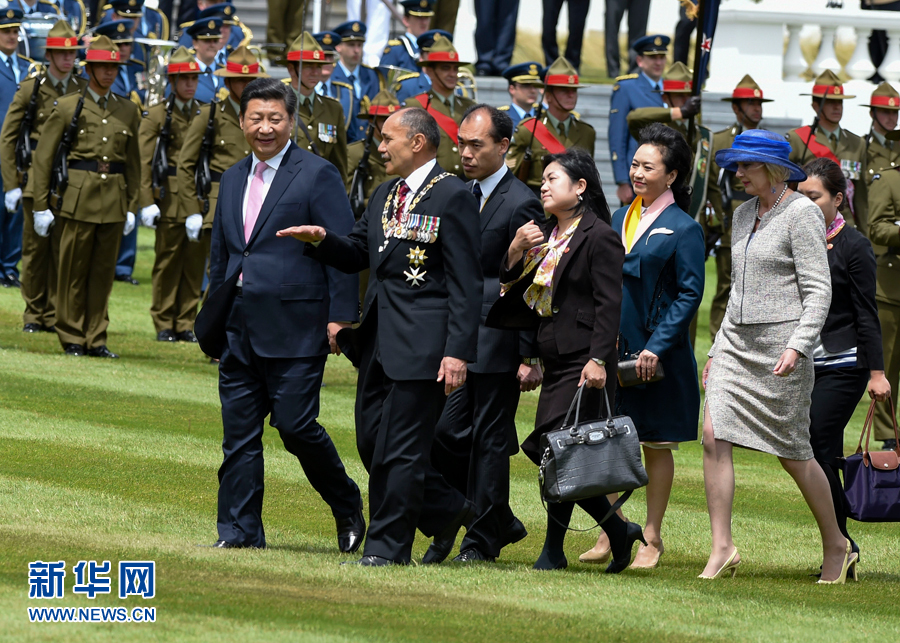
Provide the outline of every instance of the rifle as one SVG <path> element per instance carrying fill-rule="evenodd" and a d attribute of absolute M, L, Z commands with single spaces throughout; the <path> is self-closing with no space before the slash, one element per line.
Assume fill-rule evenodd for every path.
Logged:
<path fill-rule="evenodd" d="M 212 180 L 210 170 L 210 164 L 215 136 L 215 112 L 219 103 L 214 100 L 210 104 L 210 112 L 195 170 L 195 185 L 197 197 L 203 203 L 200 214 L 205 215 L 209 212 L 209 196 Z"/>
<path fill-rule="evenodd" d="M 354 172 L 349 193 L 350 204 L 354 215 L 357 220 L 361 217 L 365 209 L 365 185 L 369 177 L 368 161 L 370 156 L 371 149 L 375 128 L 371 121 L 368 125 L 362 157 Z"/>
<path fill-rule="evenodd" d="M 533 152 L 532 148 L 535 137 L 536 128 L 542 114 L 543 108 L 543 100 L 541 100 L 536 113 L 531 133 L 531 139 L 526 147 L 522 160 L 516 173 L 516 177 L 523 182 L 527 183 L 533 160 Z"/>
<path fill-rule="evenodd" d="M 54 159 L 50 177 L 49 191 L 50 195 L 48 201 L 51 208 L 59 212 L 62 207 L 62 201 L 69 181 L 68 166 L 68 155 L 77 138 L 78 130 L 78 122 L 83 109 L 87 91 L 90 83 L 86 83 L 80 95 L 73 114 L 72 119 L 61 140 Z"/>
<path fill-rule="evenodd" d="M 175 102 L 175 92 L 173 91 L 168 101 L 165 120 L 156 140 L 151 167 L 151 183 L 155 200 L 158 206 L 165 197 L 169 166 L 167 148 L 171 132 L 172 113 Z"/>
<path fill-rule="evenodd" d="M 32 155 L 31 136 L 37 109 L 37 100 L 40 87 L 46 78 L 46 71 L 42 77 L 35 77 L 35 81 L 28 105 L 21 123 L 15 149 L 15 160 L 20 179 L 20 188 L 24 190 L 28 181 L 28 170 L 32 163 Z"/>

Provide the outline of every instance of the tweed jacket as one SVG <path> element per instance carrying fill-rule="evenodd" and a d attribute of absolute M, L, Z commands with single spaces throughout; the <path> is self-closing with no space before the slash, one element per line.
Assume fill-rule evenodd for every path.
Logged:
<path fill-rule="evenodd" d="M 726 312 L 732 324 L 762 324 L 799 321 L 785 349 L 790 348 L 809 358 L 828 314 L 832 293 L 826 245 L 824 215 L 813 202 L 798 193 L 792 193 L 776 208 L 764 214 L 753 240 L 749 239 L 754 227 L 757 198 L 753 198 L 741 205 L 734 213 L 732 233 L 732 286 Z M 708 355 L 714 356 L 715 342 Z"/>

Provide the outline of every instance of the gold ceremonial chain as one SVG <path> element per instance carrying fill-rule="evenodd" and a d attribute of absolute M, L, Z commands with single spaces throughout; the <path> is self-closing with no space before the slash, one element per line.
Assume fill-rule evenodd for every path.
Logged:
<path fill-rule="evenodd" d="M 393 212 L 396 213 L 399 206 L 399 187 L 401 182 L 399 180 L 395 185 L 384 206 L 382 217 L 383 232 L 385 240 L 384 245 L 380 248 L 381 252 L 387 245 L 390 237 L 403 238 L 408 238 L 401 233 L 408 219 L 408 215 L 401 221 L 394 217 L 387 217 L 393 203 Z M 444 172 L 434 177 L 423 189 L 418 192 L 413 200 L 406 209 L 406 213 L 411 212 L 436 183 L 452 175 Z"/>

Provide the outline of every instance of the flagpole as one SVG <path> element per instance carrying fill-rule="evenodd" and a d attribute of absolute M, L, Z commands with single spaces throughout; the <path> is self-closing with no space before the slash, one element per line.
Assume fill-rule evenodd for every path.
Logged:
<path fill-rule="evenodd" d="M 700 84 L 700 79 L 701 69 L 704 21 L 707 0 L 698 0 L 698 9 L 696 21 L 696 28 L 693 77 L 691 96 L 699 96 L 701 91 Z M 693 115 L 689 117 L 688 128 L 688 144 L 693 149 L 696 131 L 695 118 Z"/>

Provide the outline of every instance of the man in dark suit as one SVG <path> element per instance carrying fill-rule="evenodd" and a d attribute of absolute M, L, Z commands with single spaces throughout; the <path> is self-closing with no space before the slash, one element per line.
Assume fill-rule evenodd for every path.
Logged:
<path fill-rule="evenodd" d="M 198 317 L 195 329 L 202 349 L 219 359 L 219 387 L 224 428 L 223 463 L 219 471 L 218 534 L 217 548 L 266 547 L 261 515 L 263 496 L 263 457 L 262 438 L 265 416 L 278 429 L 287 450 L 297 457 L 311 485 L 329 505 L 336 520 L 340 551 L 353 552 L 360 546 L 365 530 L 359 487 L 347 475 L 330 437 L 316 419 L 325 361 L 330 348 L 337 353 L 336 332 L 357 319 L 358 289 L 356 276 L 345 276 L 308 258 L 274 233 L 288 225 L 314 223 L 347 233 L 354 222 L 338 171 L 329 163 L 299 148 L 290 141 L 297 97 L 286 84 L 268 78 L 251 81 L 242 94 L 240 112 L 241 127 L 253 153 L 224 173 L 213 225 L 210 258 L 210 298 Z"/>
<path fill-rule="evenodd" d="M 357 442 L 362 461 L 369 472 L 370 528 L 360 565 L 373 566 L 409 563 L 416 527 L 426 535 L 446 540 L 472 519 L 472 505 L 437 473 L 429 459 L 435 428 L 448 394 L 465 383 L 467 362 L 475 362 L 482 287 L 478 206 L 472 193 L 461 180 L 446 172 L 435 162 L 441 133 L 433 117 L 419 107 L 397 111 L 384 122 L 379 150 L 386 162 L 387 174 L 402 177 L 382 184 L 370 198 L 367 209 L 348 236 L 322 225 L 292 227 L 278 232 L 308 242 L 304 252 L 349 274 L 371 268 L 361 326 L 341 333 L 341 345 L 359 368 L 356 408 Z"/>
<path fill-rule="evenodd" d="M 459 146 L 462 165 L 480 208 L 482 245 L 481 266 L 483 274 L 482 317 L 478 332 L 477 361 L 469 365 L 466 385 L 450 395 L 438 427 L 432 452 L 432 462 L 441 474 L 475 504 L 476 518 L 468 528 L 455 561 L 494 561 L 503 547 L 525 537 L 528 533 L 509 508 L 509 456 L 518 452 L 515 418 L 520 390 L 532 391 L 543 381 L 533 331 L 520 332 L 488 328 L 483 323 L 500 294 L 499 270 L 504 256 L 518 229 L 530 221 L 541 223 L 544 217 L 541 203 L 527 186 L 515 177 L 504 162 L 513 132 L 512 120 L 504 112 L 482 103 L 470 108 L 463 117 L 459 131 Z M 445 558 L 453 547 L 454 539 L 444 542 L 434 542 L 428 553 Z"/>

